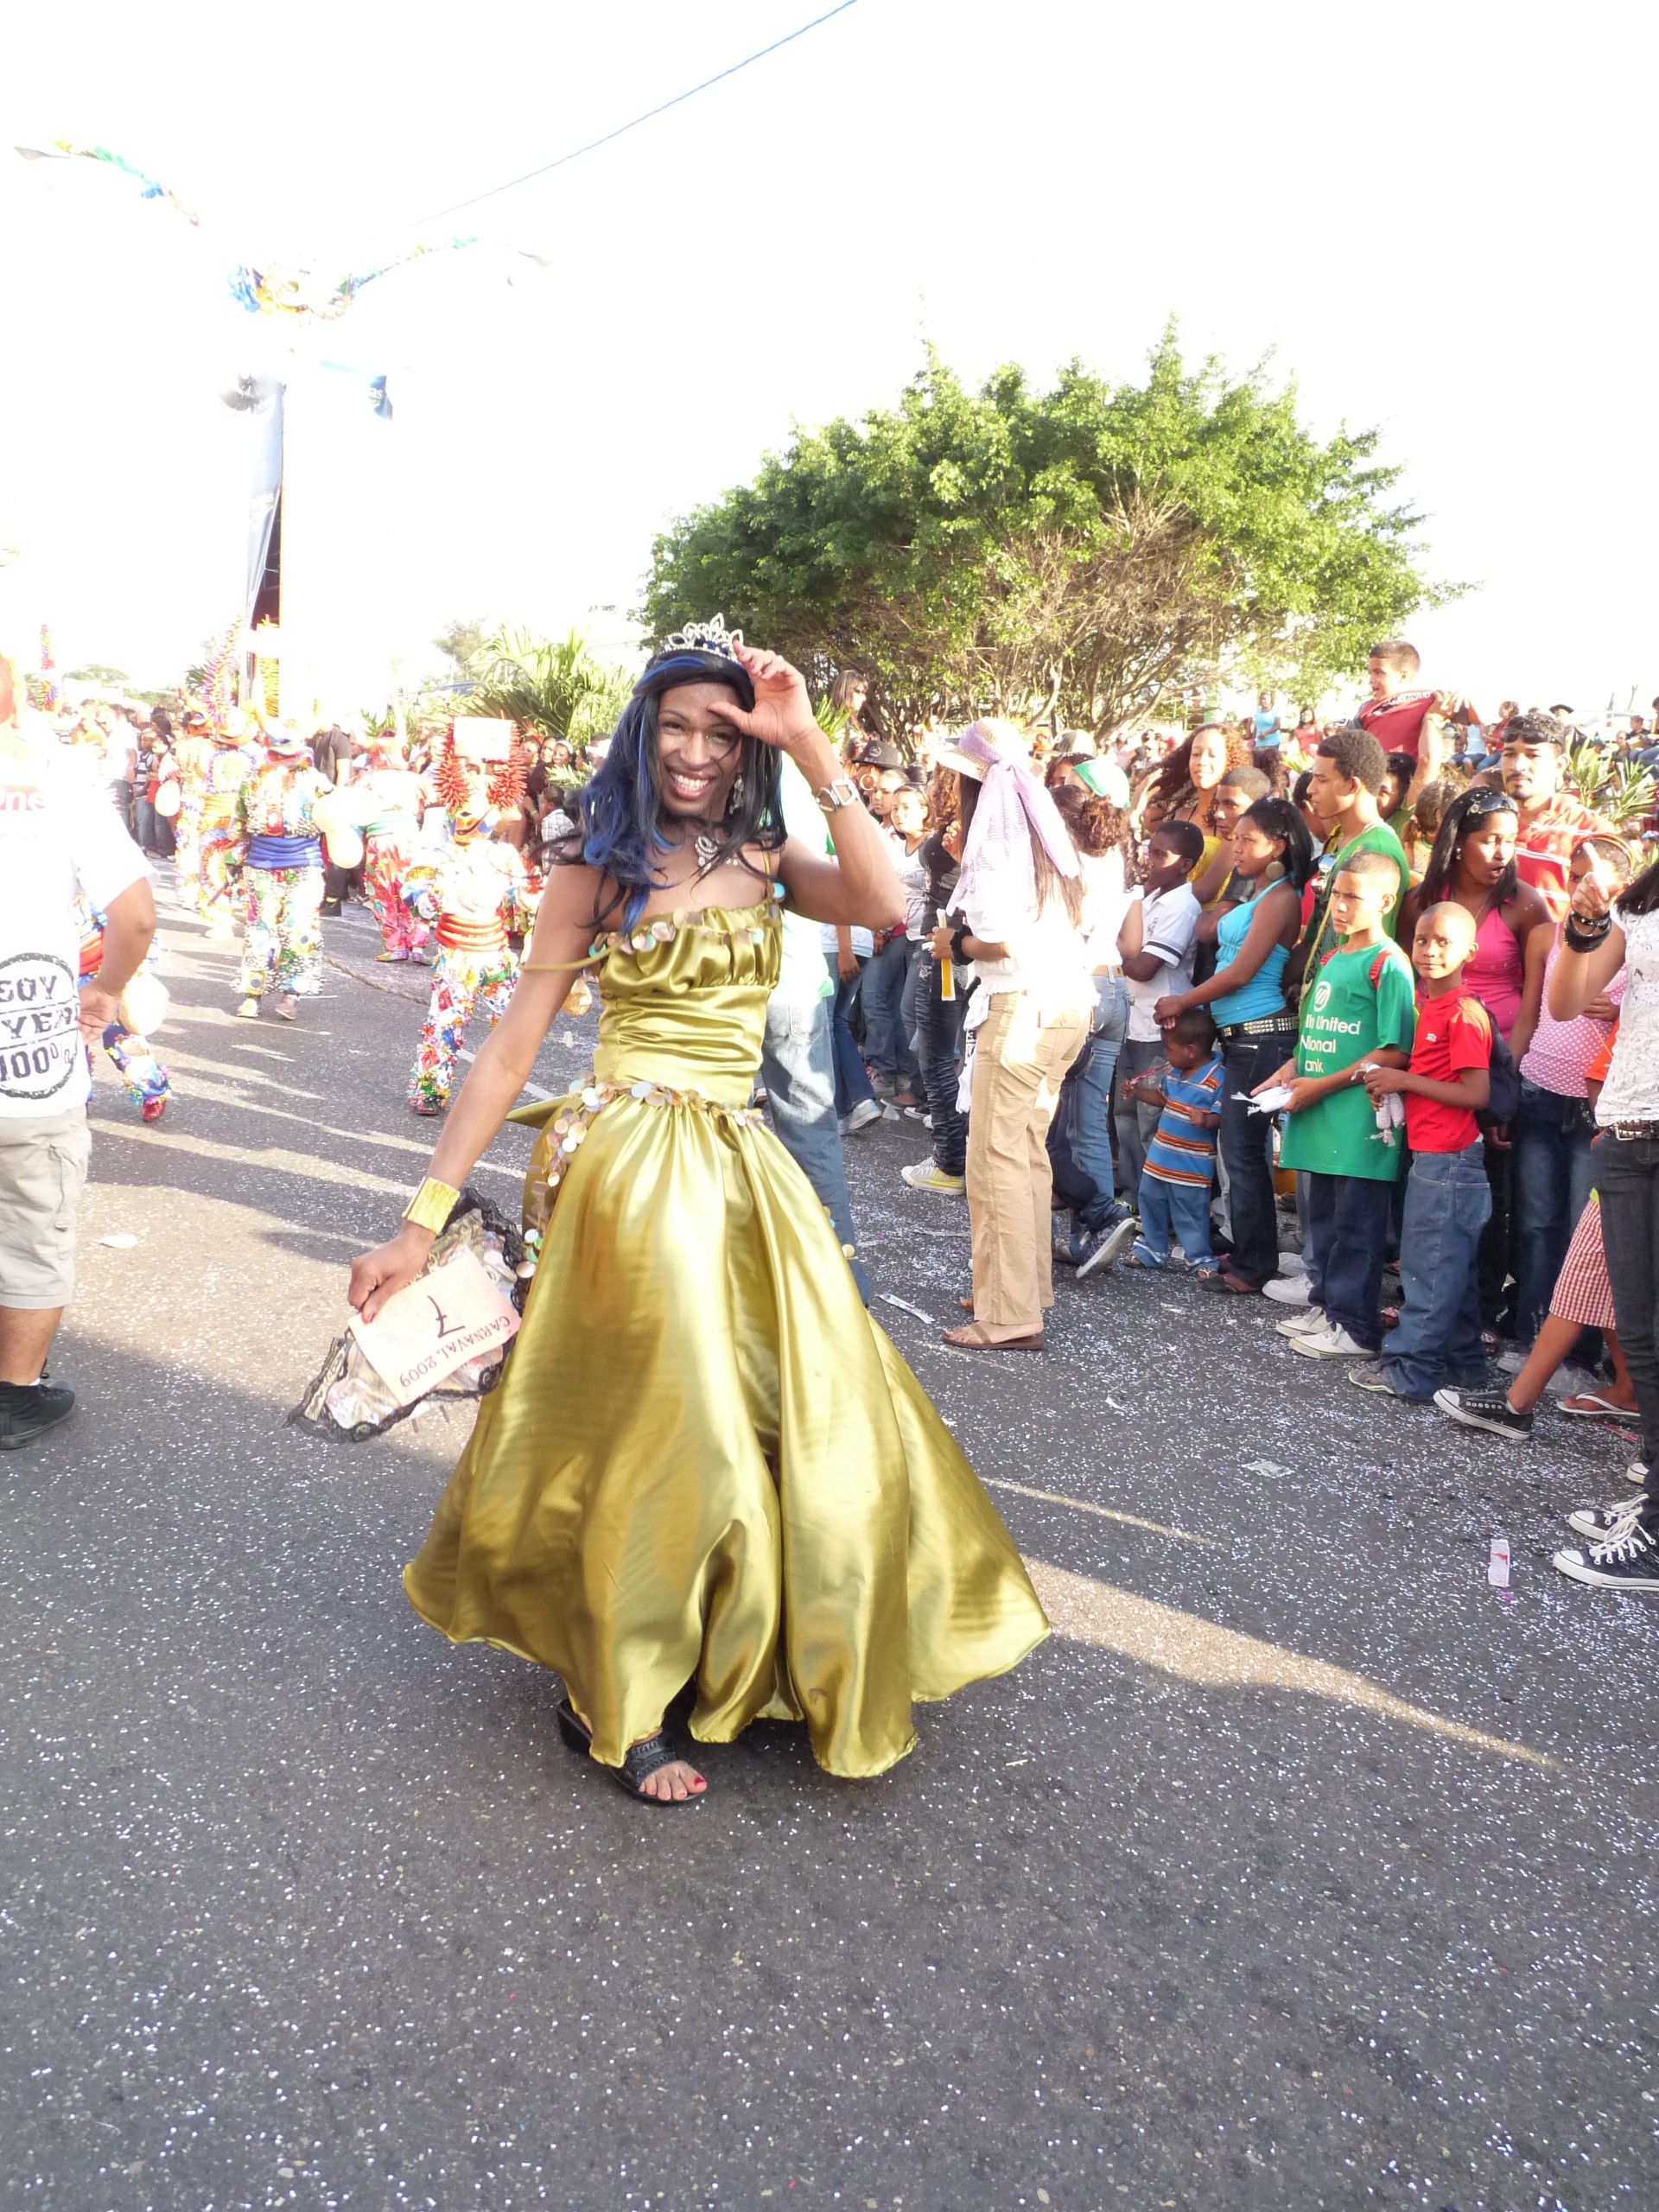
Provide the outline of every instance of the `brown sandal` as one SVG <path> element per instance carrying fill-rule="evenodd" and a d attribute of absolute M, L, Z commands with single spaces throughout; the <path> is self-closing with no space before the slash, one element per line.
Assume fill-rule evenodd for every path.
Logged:
<path fill-rule="evenodd" d="M 968 1338 L 962 1331 L 945 1331 L 941 1339 L 950 1349 L 972 1352 L 1022 1351 L 1040 1352 L 1045 1350 L 1045 1339 L 1042 1333 L 1008 1339 L 997 1340 Z"/>

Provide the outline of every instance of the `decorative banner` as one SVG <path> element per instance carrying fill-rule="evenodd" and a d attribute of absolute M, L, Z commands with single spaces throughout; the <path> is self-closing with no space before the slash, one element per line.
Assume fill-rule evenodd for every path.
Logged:
<path fill-rule="evenodd" d="M 140 187 L 143 198 L 164 200 L 193 226 L 199 226 L 199 219 L 170 190 L 135 167 L 119 155 L 104 148 L 77 145 L 66 137 L 59 136 L 48 149 L 18 145 L 15 150 L 25 160 L 85 158 L 109 165 L 133 179 Z"/>
<path fill-rule="evenodd" d="M 360 273 L 344 273 L 331 283 L 311 269 L 258 269 L 242 264 L 232 272 L 227 281 L 232 296 L 249 313 L 332 320 L 346 313 L 362 288 L 381 277 L 432 253 L 461 251 L 479 243 L 477 236 L 454 238 L 444 242 L 417 244 L 391 261 Z"/>
<path fill-rule="evenodd" d="M 243 626 L 238 620 L 231 625 L 219 647 L 207 664 L 202 687 L 203 696 L 209 711 L 218 717 L 228 710 L 234 702 L 233 667 L 232 654 Z"/>

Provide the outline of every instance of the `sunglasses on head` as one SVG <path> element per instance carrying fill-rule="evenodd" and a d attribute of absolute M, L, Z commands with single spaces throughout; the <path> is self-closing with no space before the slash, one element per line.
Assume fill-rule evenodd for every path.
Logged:
<path fill-rule="evenodd" d="M 1484 788 L 1469 793 L 1464 801 L 1461 819 L 1464 823 L 1487 816 L 1497 813 L 1515 814 L 1516 810 L 1515 800 L 1507 792 L 1490 788 Z"/>

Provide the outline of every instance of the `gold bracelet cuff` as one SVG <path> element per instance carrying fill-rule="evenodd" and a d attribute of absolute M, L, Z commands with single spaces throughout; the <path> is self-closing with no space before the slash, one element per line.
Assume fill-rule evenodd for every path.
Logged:
<path fill-rule="evenodd" d="M 404 1211 L 403 1218 L 438 1235 L 443 1230 L 460 1194 L 457 1189 L 428 1176 Z"/>

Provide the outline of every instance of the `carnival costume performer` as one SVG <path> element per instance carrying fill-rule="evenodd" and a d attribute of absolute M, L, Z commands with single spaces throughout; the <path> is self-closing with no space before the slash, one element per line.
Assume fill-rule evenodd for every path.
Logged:
<path fill-rule="evenodd" d="M 332 787 L 315 766 L 298 731 L 280 725 L 267 732 L 264 758 L 238 791 L 234 856 L 243 865 L 249 904 L 241 981 L 245 997 L 236 1011 L 244 1018 L 257 1018 L 260 999 L 273 985 L 279 995 L 276 1010 L 282 1019 L 293 1020 L 296 996 L 316 996 L 321 991 L 322 867 L 320 832 L 313 813 L 317 799 Z"/>
<path fill-rule="evenodd" d="M 99 1040 L 146 1123 L 161 1119 L 170 1095 L 170 1072 L 158 1058 L 147 1038 L 133 1023 L 128 994 L 142 976 L 152 978 L 149 988 L 153 1001 L 165 1010 L 165 988 L 155 976 L 159 948 L 153 938 L 138 972 L 121 995 L 115 1018 L 104 1027 Z M 80 938 L 79 973 L 82 983 L 98 974 L 102 964 L 105 917 L 80 893 L 73 904 Z M 87 1046 L 90 1073 L 91 1051 Z"/>
<path fill-rule="evenodd" d="M 199 843 L 197 907 L 213 936 L 234 935 L 233 879 L 242 838 L 237 795 L 261 762 L 261 751 L 250 739 L 250 720 L 240 709 L 230 709 L 212 734 L 212 741 L 204 763 L 197 817 Z"/>
<path fill-rule="evenodd" d="M 508 942 L 509 930 L 530 932 L 535 919 L 536 890 L 516 849 L 494 836 L 499 819 L 482 789 L 475 788 L 453 816 L 453 846 L 447 855 L 411 869 L 405 892 L 415 915 L 436 925 L 432 991 L 409 1082 L 409 1103 L 417 1113 L 441 1114 L 448 1105 L 465 1028 L 476 1010 L 492 1031 L 510 1003 L 518 964 Z"/>
<path fill-rule="evenodd" d="M 584 838 L 550 868 L 532 944 L 509 1014 L 479 1054 L 397 1236 L 354 1264 L 349 1295 L 367 1318 L 418 1274 L 455 1193 L 518 1095 L 576 970 L 597 963 L 604 1011 L 590 1084 L 518 1117 L 543 1126 L 525 1201 L 543 1220 L 521 1329 L 404 1583 L 416 1611 L 454 1639 L 497 1643 L 563 1675 L 560 1732 L 636 1796 L 683 1804 L 705 1786 L 664 1729 L 670 1700 L 693 1686 L 692 1735 L 726 1743 L 758 1719 L 804 1719 L 818 1763 L 838 1776 L 880 1775 L 913 1747 L 912 1706 L 1012 1668 L 1046 1635 L 1046 1624 L 1011 1540 L 949 1431 L 862 1302 L 836 1233 L 805 1177 L 747 1103 L 780 957 L 779 896 L 818 923 L 897 927 L 905 901 L 879 835 L 815 720 L 802 677 L 789 664 L 728 637 L 718 620 L 672 639 L 640 679 L 583 805 Z M 778 798 L 779 751 L 792 756 L 832 820 L 836 859 L 784 834 Z"/>
<path fill-rule="evenodd" d="M 213 750 L 211 726 L 206 712 L 193 707 L 186 710 L 174 752 L 180 787 L 179 810 L 174 820 L 175 849 L 174 856 L 180 902 L 195 910 L 200 906 L 200 825 L 202 799 L 205 794 L 207 763 Z"/>
<path fill-rule="evenodd" d="M 410 768 L 404 749 L 394 735 L 382 735 L 371 741 L 367 772 L 356 777 L 353 789 L 365 791 L 373 799 L 376 810 L 363 823 L 365 878 L 369 901 L 383 939 L 382 962 L 417 960 L 430 932 L 405 902 L 405 882 L 416 857 L 425 797 L 422 779 Z"/>

